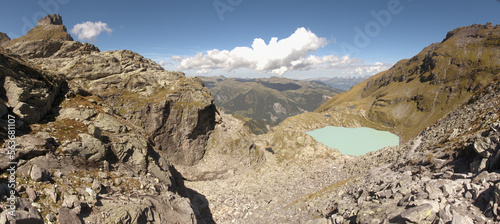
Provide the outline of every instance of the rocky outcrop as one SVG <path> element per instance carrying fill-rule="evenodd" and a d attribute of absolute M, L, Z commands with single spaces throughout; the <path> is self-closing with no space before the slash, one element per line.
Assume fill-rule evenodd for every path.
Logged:
<path fill-rule="evenodd" d="M 51 25 L 63 25 L 62 17 L 58 14 L 54 14 L 52 15 L 48 15 L 38 21 L 38 26 Z"/>
<path fill-rule="evenodd" d="M 5 114 L 10 113 L 16 117 L 16 133 L 19 137 L 14 158 L 18 163 L 16 177 L 19 181 L 15 188 L 17 197 L 24 198 L 25 194 L 32 202 L 37 219 L 51 222 L 84 223 L 199 223 L 210 222 L 211 216 L 204 197 L 184 186 L 182 177 L 171 163 L 191 165 L 203 158 L 209 136 L 214 128 L 216 110 L 208 91 L 199 79 L 186 77 L 180 72 L 168 72 L 152 61 L 128 50 L 108 52 L 101 52 L 93 45 L 73 41 L 58 15 L 49 15 L 39 21 L 39 25 L 22 37 L 7 43 L 6 50 L 0 50 L 1 92 L 0 112 L 2 116 L 0 137 L 3 143 L 7 137 Z M 5 142 L 0 151 L 1 171 L 11 167 L 5 166 L 10 160 Z M 201 206 L 190 203 L 190 197 L 203 202 Z M 2 201 L 9 191 L 0 191 Z"/>
<path fill-rule="evenodd" d="M 11 40 L 10 37 L 7 36 L 7 34 L 0 32 L 0 47 L 5 44 L 6 44 Z"/>
<path fill-rule="evenodd" d="M 149 59 L 147 59 L 136 53 L 128 50 L 122 50 L 106 52 L 101 52 L 93 45 L 86 43 L 82 43 L 74 41 L 68 41 L 63 43 L 59 49 L 53 54 L 49 60 L 36 58 L 29 61 L 45 70 L 58 74 L 64 75 L 69 79 L 82 79 L 93 80 L 117 74 L 145 72 L 146 71 L 163 71 L 163 68 Z"/>
<path fill-rule="evenodd" d="M 89 91 L 97 93 L 123 117 L 130 122 L 142 128 L 151 137 L 161 151 L 165 152 L 171 162 L 181 165 L 193 165 L 204 156 L 206 143 L 211 132 L 215 126 L 215 117 L 216 109 L 208 91 L 199 79 L 189 78 L 178 72 L 154 71 L 150 72 L 119 74 L 96 80 L 89 83 Z"/>
<path fill-rule="evenodd" d="M 131 51 L 127 50 L 100 52 L 95 46 L 66 39 L 50 38 L 47 43 L 53 44 L 54 48 L 48 49 L 36 46 L 32 49 L 26 46 L 15 47 L 17 43 L 10 43 L 9 48 L 12 52 L 23 56 L 31 63 L 48 72 L 62 75 L 73 81 L 73 85 L 99 96 L 121 116 L 133 124 L 144 129 L 145 133 L 151 137 L 160 150 L 166 153 L 170 161 L 175 164 L 192 165 L 199 161 L 205 155 L 205 148 L 209 135 L 214 128 L 216 110 L 211 95 L 199 79 L 186 77 L 182 73 L 165 71 L 161 66 Z M 58 16 L 49 16 L 40 20 L 39 25 L 31 31 L 60 28 Z M 16 41 L 27 45 L 40 43 L 34 35 L 27 35 Z"/>
<path fill-rule="evenodd" d="M 73 223 L 77 224 L 82 223 L 82 222 L 75 212 L 74 212 L 67 208 L 60 208 L 59 211 L 58 219 L 60 223 Z"/>
<path fill-rule="evenodd" d="M 196 195 L 187 191 L 180 175 L 162 153 L 143 134 L 142 129 L 131 125 L 118 115 L 110 113 L 111 109 L 105 106 L 105 102 L 93 95 L 85 96 L 75 94 L 74 97 L 65 98 L 60 104 L 60 109 L 52 110 L 44 122 L 30 125 L 31 133 L 19 138 L 16 159 L 20 162 L 17 168 L 17 178 L 24 181 L 15 187 L 19 195 L 34 195 L 32 198 L 43 213 L 59 214 L 55 217 L 46 216 L 61 222 L 71 220 L 71 223 L 114 223 L 137 223 L 146 220 L 152 223 L 196 223 L 200 216 L 197 207 L 190 204 L 188 197 Z M 8 164 L 7 147 L 2 147 L 1 151 L 3 164 Z M 131 206 L 122 206 L 125 202 Z M 70 117 L 74 114 L 83 116 Z M 36 209 L 34 214 L 39 215 Z"/>
<path fill-rule="evenodd" d="M 175 166 L 182 174 L 184 178 L 191 181 L 205 180 L 211 180 L 225 178 L 239 172 L 244 172 L 254 167 L 259 167 L 265 160 L 265 148 L 260 144 L 256 144 L 256 141 L 259 141 L 257 137 L 251 133 L 248 127 L 244 126 L 244 122 L 235 118 L 231 115 L 221 112 L 216 116 L 216 125 L 214 131 L 210 136 L 206 148 L 206 152 L 202 159 L 195 166 L 177 165 Z"/>
<path fill-rule="evenodd" d="M 3 113 L 5 113 L 5 107 L 9 108 L 27 124 L 38 122 L 52 107 L 52 105 L 63 84 L 63 79 L 56 75 L 52 75 L 33 68 L 26 65 L 22 61 L 6 55 L 0 52 L 0 86 L 1 97 L 5 104 Z"/>
<path fill-rule="evenodd" d="M 129 198 L 129 203 L 123 206 L 121 200 L 117 200 L 110 197 L 103 200 L 102 213 L 107 214 L 103 217 L 100 213 L 90 217 L 87 219 L 91 220 L 95 223 L 175 223 L 192 223 L 196 222 L 195 215 L 191 207 L 189 200 L 185 198 L 179 198 L 173 195 L 169 195 L 165 196 L 155 197 L 150 196 L 132 197 Z"/>

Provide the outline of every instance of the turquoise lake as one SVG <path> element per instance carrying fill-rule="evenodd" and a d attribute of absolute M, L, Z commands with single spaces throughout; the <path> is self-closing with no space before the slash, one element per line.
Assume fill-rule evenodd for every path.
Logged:
<path fill-rule="evenodd" d="M 313 130 L 306 133 L 313 137 L 318 141 L 331 148 L 337 148 L 342 154 L 359 156 L 371 151 L 375 151 L 385 147 L 399 145 L 399 137 L 391 132 L 375 130 L 375 129 L 363 127 L 357 128 L 350 128 L 329 126 L 324 128 Z"/>

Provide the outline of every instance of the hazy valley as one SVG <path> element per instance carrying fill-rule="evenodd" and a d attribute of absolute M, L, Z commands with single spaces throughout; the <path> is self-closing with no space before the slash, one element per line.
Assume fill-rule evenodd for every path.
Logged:
<path fill-rule="evenodd" d="M 244 121 L 254 134 L 262 134 L 267 132 L 271 127 L 275 126 L 288 117 L 315 110 L 328 99 L 342 91 L 331 87 L 321 82 L 315 81 L 300 81 L 279 77 L 275 77 L 259 79 L 248 79 L 217 77 L 200 77 L 210 91 L 214 99 L 215 104 L 222 110 Z"/>

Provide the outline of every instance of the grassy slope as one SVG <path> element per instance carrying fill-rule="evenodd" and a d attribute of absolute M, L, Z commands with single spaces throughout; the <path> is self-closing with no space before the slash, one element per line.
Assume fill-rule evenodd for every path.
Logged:
<path fill-rule="evenodd" d="M 450 32 L 443 42 L 430 45 L 417 55 L 410 59 L 401 60 L 392 68 L 376 75 L 362 83 L 355 86 L 350 90 L 334 97 L 317 109 L 316 112 L 323 112 L 339 110 L 339 108 L 352 108 L 365 111 L 367 115 L 357 118 L 363 123 L 373 123 L 381 129 L 388 129 L 399 135 L 405 142 L 449 112 L 466 102 L 471 95 L 479 90 L 500 73 L 500 26 L 490 26 L 474 25 L 467 27 L 462 27 Z"/>

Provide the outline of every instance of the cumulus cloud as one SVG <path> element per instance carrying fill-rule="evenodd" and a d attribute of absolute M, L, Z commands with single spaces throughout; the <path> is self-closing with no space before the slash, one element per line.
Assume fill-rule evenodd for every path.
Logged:
<path fill-rule="evenodd" d="M 86 22 L 77 24 L 72 28 L 71 33 L 77 35 L 78 39 L 82 40 L 95 41 L 97 36 L 101 34 L 101 32 L 105 31 L 109 34 L 111 34 L 113 30 L 109 28 L 107 24 L 100 21 L 98 22 L 92 22 L 88 21 Z"/>
<path fill-rule="evenodd" d="M 309 70 L 313 68 L 327 68 L 359 62 L 359 60 L 348 56 L 341 57 L 332 55 L 321 56 L 309 55 L 311 53 L 327 45 L 328 41 L 324 38 L 321 38 L 309 30 L 304 28 L 298 28 L 292 35 L 284 39 L 279 40 L 274 36 L 267 45 L 263 39 L 259 38 L 254 39 L 253 44 L 249 47 L 237 47 L 231 50 L 220 50 L 216 49 L 210 50 L 204 53 L 199 53 L 191 57 L 186 57 L 174 56 L 170 59 L 179 63 L 178 69 L 185 70 L 196 69 L 198 74 L 203 74 L 215 69 L 223 69 L 229 72 L 236 69 L 243 68 L 247 68 L 252 69 L 258 72 L 267 72 L 281 75 L 288 71 L 297 70 Z"/>

